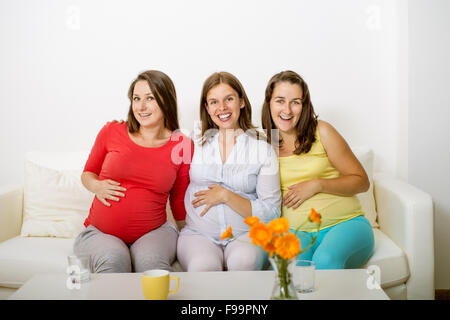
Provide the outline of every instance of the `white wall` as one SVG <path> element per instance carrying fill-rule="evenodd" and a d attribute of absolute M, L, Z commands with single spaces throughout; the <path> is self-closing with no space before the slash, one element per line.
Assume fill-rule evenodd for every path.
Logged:
<path fill-rule="evenodd" d="M 253 105 L 253 120 L 258 126 L 265 87 L 270 77 L 281 70 L 292 69 L 303 75 L 309 84 L 316 111 L 322 119 L 330 121 L 352 145 L 368 145 L 376 151 L 376 168 L 395 174 L 402 165 L 398 163 L 399 125 L 398 88 L 397 4 L 393 1 L 346 0 L 294 1 L 235 0 L 231 1 L 91 1 L 1 0 L 0 5 L 0 25 L 1 31 L 0 74 L 0 132 L 1 138 L 0 179 L 4 184 L 22 180 L 22 164 L 25 152 L 31 150 L 69 150 L 90 148 L 97 132 L 107 120 L 125 118 L 129 104 L 126 95 L 130 83 L 139 72 L 148 69 L 158 69 L 167 73 L 175 83 L 179 98 L 181 126 L 190 130 L 198 116 L 199 95 L 203 81 L 214 71 L 225 70 L 235 74 L 244 85 Z"/>
<path fill-rule="evenodd" d="M 309 84 L 313 103 L 320 118 L 331 122 L 353 146 L 364 145 L 374 149 L 376 156 L 375 169 L 412 180 L 409 157 L 417 155 L 407 150 L 415 145 L 415 136 L 408 133 L 409 123 L 409 87 L 408 6 L 406 0 L 293 0 L 289 1 L 257 0 L 214 1 L 210 0 L 136 1 L 30 0 L 0 0 L 0 184 L 20 183 L 23 179 L 23 163 L 25 152 L 32 150 L 84 150 L 90 148 L 98 131 L 105 122 L 114 119 L 125 119 L 129 104 L 127 92 L 130 83 L 139 72 L 149 69 L 158 69 L 168 74 L 174 82 L 178 93 L 181 128 L 192 129 L 194 120 L 198 119 L 199 97 L 202 83 L 212 72 L 224 70 L 234 74 L 242 81 L 252 103 L 254 124 L 260 125 L 260 112 L 266 83 L 274 73 L 291 68 L 301 74 Z"/>
<path fill-rule="evenodd" d="M 450 113 L 450 96 L 449 92 L 450 66 L 449 60 L 450 54 L 450 40 L 449 36 L 450 24 L 450 0 L 435 0 L 431 1 L 421 0 L 411 0 L 409 4 L 409 99 L 410 103 L 409 116 L 409 182 L 424 190 L 432 195 L 434 204 L 435 254 L 435 276 L 437 289 L 450 289 L 450 239 L 449 235 L 450 225 L 450 175 L 449 171 L 450 157 L 450 129 L 449 125 Z"/>

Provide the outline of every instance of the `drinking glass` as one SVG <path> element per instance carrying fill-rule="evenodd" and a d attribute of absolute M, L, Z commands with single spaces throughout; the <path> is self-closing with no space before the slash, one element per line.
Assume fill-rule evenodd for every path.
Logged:
<path fill-rule="evenodd" d="M 309 293 L 314 291 L 315 283 L 315 262 L 308 260 L 297 260 L 294 269 L 294 287 L 298 293 Z"/>
<path fill-rule="evenodd" d="M 77 256 L 75 255 L 72 255 L 68 256 L 68 261 L 69 267 L 72 271 L 73 275 L 77 279 L 79 278 L 80 283 L 86 282 L 90 280 L 90 275 L 91 265 L 90 256 L 86 255 L 81 255 Z"/>

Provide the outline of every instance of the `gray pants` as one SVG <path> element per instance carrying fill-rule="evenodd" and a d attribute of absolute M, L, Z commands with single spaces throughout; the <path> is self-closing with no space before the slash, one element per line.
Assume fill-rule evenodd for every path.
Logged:
<path fill-rule="evenodd" d="M 89 255 L 91 258 L 91 271 L 95 273 L 119 273 L 142 272 L 151 269 L 161 269 L 172 271 L 171 265 L 176 260 L 176 250 L 178 234 L 175 228 L 170 222 L 167 222 L 159 227 L 142 236 L 131 245 L 128 245 L 120 239 L 116 237 L 102 232 L 98 229 L 91 225 L 79 234 L 75 241 L 73 248 L 75 255 Z"/>

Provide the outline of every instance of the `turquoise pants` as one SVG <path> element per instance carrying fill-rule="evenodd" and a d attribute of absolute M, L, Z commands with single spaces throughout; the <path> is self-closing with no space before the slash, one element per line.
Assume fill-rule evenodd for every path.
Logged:
<path fill-rule="evenodd" d="M 315 261 L 316 269 L 345 269 L 360 268 L 366 263 L 373 253 L 374 247 L 374 236 L 372 228 L 369 221 L 363 216 L 359 216 L 336 225 L 319 231 L 319 234 L 313 246 L 307 251 L 298 255 L 298 259 Z M 297 236 L 300 240 L 302 248 L 306 248 L 311 242 L 311 234 L 315 236 L 316 232 L 311 233 L 298 231 Z M 293 234 L 296 230 L 290 229 Z"/>

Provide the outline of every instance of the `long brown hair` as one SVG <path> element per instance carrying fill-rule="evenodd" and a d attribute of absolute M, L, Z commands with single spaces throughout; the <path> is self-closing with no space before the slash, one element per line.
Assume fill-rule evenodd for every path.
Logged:
<path fill-rule="evenodd" d="M 164 116 L 164 127 L 172 131 L 179 129 L 179 125 L 177 107 L 177 99 L 174 85 L 171 79 L 163 72 L 155 70 L 148 70 L 138 75 L 136 79 L 132 82 L 128 91 L 128 97 L 130 100 L 130 105 L 128 113 L 127 125 L 129 133 L 135 133 L 139 131 L 140 125 L 135 117 L 132 109 L 134 88 L 137 82 L 143 80 L 147 82 L 156 100 L 156 101 Z"/>
<path fill-rule="evenodd" d="M 218 126 L 213 121 L 206 110 L 207 96 L 208 92 L 214 87 L 222 83 L 228 84 L 231 88 L 237 92 L 240 99 L 243 99 L 244 103 L 244 108 L 240 109 L 240 115 L 238 120 L 239 128 L 245 132 L 250 129 L 254 129 L 247 132 L 253 132 L 256 128 L 251 121 L 252 111 L 250 102 L 240 81 L 233 75 L 227 72 L 215 72 L 206 79 L 203 85 L 200 102 L 200 106 L 201 134 L 201 144 L 204 144 L 210 136 L 205 136 L 205 133 L 210 129 L 218 129 Z"/>
<path fill-rule="evenodd" d="M 262 128 L 266 131 L 268 142 L 271 143 L 272 139 L 271 134 L 273 129 L 277 129 L 272 118 L 270 108 L 270 103 L 275 86 L 281 82 L 288 82 L 292 84 L 298 84 L 302 90 L 303 94 L 302 101 L 302 108 L 301 115 L 296 127 L 296 131 L 297 141 L 296 141 L 294 154 L 300 154 L 309 152 L 313 143 L 316 140 L 315 133 L 318 121 L 317 120 L 318 117 L 315 113 L 311 100 L 308 86 L 301 76 L 294 72 L 287 70 L 274 75 L 269 81 L 265 91 L 265 98 L 262 109 Z M 282 143 L 281 137 L 279 141 L 280 147 Z"/>

